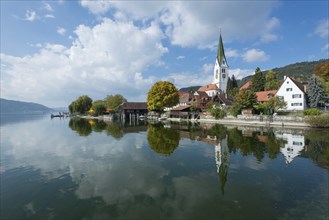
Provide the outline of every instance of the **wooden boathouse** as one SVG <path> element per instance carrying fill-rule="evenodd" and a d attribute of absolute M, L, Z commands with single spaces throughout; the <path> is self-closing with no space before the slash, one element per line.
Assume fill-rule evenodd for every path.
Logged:
<path fill-rule="evenodd" d="M 134 120 L 141 118 L 142 117 L 146 117 L 148 112 L 147 105 L 147 103 L 145 102 L 126 102 L 122 104 L 120 110 L 120 116 L 121 120 L 127 120 L 125 119 Z"/>

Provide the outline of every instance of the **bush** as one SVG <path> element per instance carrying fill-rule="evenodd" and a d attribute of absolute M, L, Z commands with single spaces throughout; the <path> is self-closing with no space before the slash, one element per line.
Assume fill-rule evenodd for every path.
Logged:
<path fill-rule="evenodd" d="M 306 115 L 320 115 L 321 113 L 321 111 L 317 109 L 312 108 L 304 110 L 303 114 Z"/>
<path fill-rule="evenodd" d="M 230 114 L 235 117 L 241 113 L 241 106 L 238 104 L 233 104 L 230 109 Z"/>
<path fill-rule="evenodd" d="M 226 114 L 225 110 L 221 109 L 209 109 L 208 112 L 214 117 L 216 118 L 214 119 L 221 119 L 225 117 L 226 115 Z"/>
<path fill-rule="evenodd" d="M 305 122 L 309 124 L 313 127 L 329 127 L 329 114 L 321 114 L 323 115 L 313 116 L 308 116 L 305 120 Z"/>

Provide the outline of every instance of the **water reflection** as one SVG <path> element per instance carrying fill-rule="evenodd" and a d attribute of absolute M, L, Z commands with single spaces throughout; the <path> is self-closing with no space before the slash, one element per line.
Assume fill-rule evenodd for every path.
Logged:
<path fill-rule="evenodd" d="M 65 123 L 53 120 L 7 125 L 1 128 L 1 205 L 1 219 L 11 218 L 22 219 L 158 219 L 217 219 L 221 217 L 225 219 L 257 219 L 286 217 L 291 219 L 292 213 L 296 213 L 303 201 L 312 201 L 320 207 L 327 205 L 323 199 L 328 197 L 328 191 L 325 187 L 328 182 L 327 171 L 313 165 L 308 158 L 323 166 L 328 165 L 328 140 L 324 136 L 327 131 L 306 131 L 240 128 L 217 125 L 183 124 L 157 125 L 135 124 L 126 125 L 94 120 L 74 119 Z M 284 149 L 290 148 L 294 154 L 293 160 L 286 164 Z M 320 216 L 318 212 L 300 216 Z M 322 214 L 327 214 L 324 208 Z"/>

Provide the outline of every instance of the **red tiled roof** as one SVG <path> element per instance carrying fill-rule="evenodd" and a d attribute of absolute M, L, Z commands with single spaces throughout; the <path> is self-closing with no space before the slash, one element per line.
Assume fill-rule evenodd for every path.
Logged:
<path fill-rule="evenodd" d="M 209 85 L 202 86 L 197 90 L 203 92 L 205 91 L 212 90 L 219 90 L 219 89 L 216 84 L 207 84 Z"/>
<path fill-rule="evenodd" d="M 252 84 L 252 83 L 253 82 L 250 81 L 246 82 L 242 87 L 241 85 L 240 90 L 246 89 L 250 89 L 250 88 Z"/>
<path fill-rule="evenodd" d="M 262 102 L 270 101 L 268 100 L 271 99 L 276 94 L 277 90 L 268 90 L 270 91 L 265 91 L 257 92 L 255 93 L 257 97 L 257 101 Z"/>

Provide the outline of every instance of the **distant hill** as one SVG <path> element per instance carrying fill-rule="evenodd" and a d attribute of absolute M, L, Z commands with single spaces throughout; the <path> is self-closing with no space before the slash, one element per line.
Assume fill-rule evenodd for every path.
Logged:
<path fill-rule="evenodd" d="M 187 87 L 179 89 L 180 92 L 189 92 L 193 90 L 196 91 L 202 86 L 189 86 L 191 87 Z"/>
<path fill-rule="evenodd" d="M 40 104 L 29 102 L 25 102 L 10 100 L 8 100 L 0 98 L 0 104 L 1 102 L 0 109 L 0 113 L 3 114 L 9 114 L 28 113 L 44 113 L 53 111 L 53 109 L 52 109 Z"/>
<path fill-rule="evenodd" d="M 323 60 L 308 62 L 301 62 L 293 64 L 288 65 L 283 67 L 271 69 L 278 74 L 278 78 L 283 80 L 284 75 L 285 76 L 293 77 L 298 81 L 302 82 L 304 81 L 308 81 L 309 77 L 313 74 L 314 67 L 319 64 L 323 62 L 328 61 L 328 59 L 321 59 Z M 239 80 L 237 80 L 238 84 L 239 87 L 246 83 L 248 81 L 252 79 L 252 75 L 251 75 Z M 266 71 L 262 71 L 266 74 L 268 72 Z"/>

